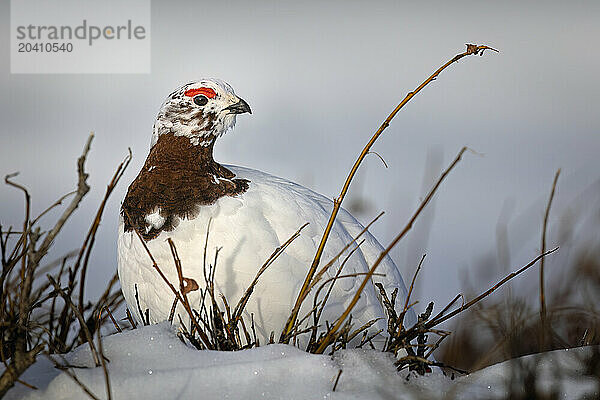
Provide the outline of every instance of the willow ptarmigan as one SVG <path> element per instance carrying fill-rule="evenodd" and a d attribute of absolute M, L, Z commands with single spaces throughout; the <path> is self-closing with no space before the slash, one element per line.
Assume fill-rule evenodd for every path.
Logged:
<path fill-rule="evenodd" d="M 132 183 L 122 204 L 118 243 L 118 270 L 123 293 L 130 310 L 138 321 L 143 321 L 140 311 L 148 314 L 151 323 L 168 320 L 175 296 L 155 269 L 142 243 L 142 238 L 166 277 L 178 288 L 179 280 L 167 238 L 171 238 L 175 244 L 181 263 L 184 277 L 194 279 L 202 288 L 204 283 L 204 262 L 213 263 L 216 248 L 220 248 L 214 280 L 216 290 L 224 295 L 230 305 L 235 306 L 267 258 L 303 224 L 310 223 L 262 276 L 245 309 L 247 316 L 253 312 L 257 337 L 264 344 L 272 330 L 279 337 L 307 273 L 333 206 L 332 200 L 295 183 L 249 168 L 219 164 L 213 158 L 213 146 L 219 137 L 234 127 L 237 115 L 251 112 L 248 104 L 236 95 L 229 84 L 216 79 L 204 79 L 184 85 L 170 94 L 161 108 L 154 125 L 150 152 L 141 171 Z M 341 208 L 322 256 L 324 262 L 329 261 L 364 228 L 348 211 Z M 362 279 L 358 277 L 340 279 L 335 283 L 320 322 L 334 322 L 351 299 Z M 382 251 L 382 245 L 367 231 L 363 237 L 366 241 L 351 255 L 343 269 L 343 274 L 366 272 Z M 369 283 L 352 313 L 356 328 L 371 320 L 385 315 L 377 296 L 376 289 Z M 389 293 L 399 287 L 398 301 L 403 305 L 406 289 L 400 274 L 392 260 L 388 257 L 379 266 L 377 272 L 386 275 L 374 277 L 374 281 L 381 281 Z M 174 323 L 190 323 L 183 308 L 178 304 Z M 198 309 L 200 305 L 200 289 L 188 294 L 191 306 Z M 345 254 L 328 270 L 327 277 L 334 276 Z M 313 302 L 311 297 L 303 306 L 300 315 L 305 315 L 312 307 Z M 385 329 L 385 317 L 372 328 Z M 415 322 L 412 310 L 407 317 L 407 323 Z M 207 251 L 204 250 L 209 224 Z"/>

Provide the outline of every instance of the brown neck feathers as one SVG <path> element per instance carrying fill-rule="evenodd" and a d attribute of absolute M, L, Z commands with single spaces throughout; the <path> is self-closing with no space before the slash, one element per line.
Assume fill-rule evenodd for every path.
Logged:
<path fill-rule="evenodd" d="M 238 195 L 248 190 L 248 181 L 243 179 L 234 179 L 235 174 L 213 160 L 214 138 L 208 146 L 192 145 L 188 137 L 163 134 L 152 148 L 141 171 L 129 187 L 127 194 L 123 202 L 121 211 L 124 218 L 126 232 L 136 229 L 146 241 L 156 238 L 162 231 L 171 231 L 177 226 L 181 218 L 192 219 L 198 214 L 200 207 L 212 204 L 221 197 Z"/>

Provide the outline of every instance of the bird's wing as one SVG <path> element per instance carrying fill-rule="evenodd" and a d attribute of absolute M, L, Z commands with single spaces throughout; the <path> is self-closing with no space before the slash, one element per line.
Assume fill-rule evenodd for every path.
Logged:
<path fill-rule="evenodd" d="M 292 222 L 306 221 L 312 224 L 302 234 L 309 237 L 313 243 L 312 251 L 301 255 L 304 260 L 311 262 L 314 252 L 320 241 L 327 222 L 333 208 L 332 200 L 307 188 L 289 181 L 264 173 L 240 167 L 229 167 L 238 175 L 262 184 L 261 193 L 274 191 L 275 197 L 279 196 L 290 197 L 285 199 L 279 198 L 287 203 L 271 208 L 276 212 L 269 218 L 280 221 L 279 226 L 286 226 L 285 221 Z M 324 265 L 330 260 L 347 244 L 352 242 L 364 228 L 349 212 L 341 208 L 338 214 L 333 228 L 322 257 L 320 265 Z M 344 267 L 343 274 L 364 273 L 373 265 L 384 249 L 372 234 L 367 231 L 361 237 L 364 242 Z M 407 291 L 400 272 L 388 254 L 382 261 L 375 272 L 386 276 L 376 276 L 373 281 L 382 283 L 389 297 L 395 288 L 399 288 L 397 307 L 402 308 Z M 334 292 L 338 291 L 337 295 L 347 299 L 353 294 L 362 280 L 362 276 L 339 281 L 334 288 Z M 370 284 L 366 290 L 366 307 L 378 308 L 377 292 Z M 346 251 L 338 261 L 329 270 L 327 276 L 332 277 L 340 263 L 350 251 Z M 408 323 L 417 322 L 413 311 L 409 310 L 406 317 Z M 299 213 L 299 218 L 279 214 L 286 211 L 292 213 Z M 288 232 L 298 227 L 292 225 L 285 227 Z M 280 241 L 287 239 L 280 236 Z"/>

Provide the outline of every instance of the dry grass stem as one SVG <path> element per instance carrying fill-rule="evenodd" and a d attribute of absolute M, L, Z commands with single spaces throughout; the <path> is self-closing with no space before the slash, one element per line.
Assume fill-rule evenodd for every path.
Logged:
<path fill-rule="evenodd" d="M 97 367 L 101 365 L 100 358 L 94 344 L 93 338 L 86 324 L 86 322 L 82 315 L 72 301 L 69 295 L 65 293 L 51 275 L 47 275 L 48 279 L 65 302 L 70 308 L 79 321 L 80 325 L 81 331 L 85 336 L 86 340 L 88 343 L 94 362 Z"/>
<path fill-rule="evenodd" d="M 266 270 L 285 250 L 296 238 L 300 236 L 301 231 L 309 224 L 305 223 L 284 243 L 275 250 L 268 258 L 257 273 L 254 279 L 238 302 L 234 310 L 232 319 L 231 320 L 234 328 L 236 326 L 249 299 L 260 277 Z"/>
<path fill-rule="evenodd" d="M 132 158 L 131 148 L 129 149 L 129 153 L 117 168 L 111 180 L 107 186 L 105 194 L 100 204 L 93 222 L 85 239 L 73 268 L 74 272 L 77 273 L 81 267 L 80 275 L 79 296 L 79 312 L 83 315 L 84 307 L 84 300 L 85 280 L 91 252 L 102 217 L 105 207 L 109 198 L 129 164 Z M 83 265 L 81 263 L 84 256 Z"/>
<path fill-rule="evenodd" d="M 375 142 L 400 110 L 418 93 L 431 82 L 436 79 L 439 74 L 450 65 L 469 55 L 482 55 L 485 50 L 498 51 L 490 47 L 467 44 L 466 51 L 457 55 L 439 68 L 413 91 L 408 93 L 406 96 L 389 115 L 365 146 L 355 162 L 344 184 L 340 194 L 334 201 L 334 206 L 328 222 L 308 273 L 300 291 L 293 309 L 282 333 L 282 337 L 288 336 L 294 326 L 297 315 L 302 303 L 308 295 L 309 288 L 314 275 L 317 269 L 328 238 L 339 210 L 351 183 L 359 167 Z"/>
<path fill-rule="evenodd" d="M 140 242 L 144 248 L 152 263 L 153 267 L 158 273 L 161 278 L 170 289 L 175 296 L 177 300 L 183 305 L 189 317 L 191 322 L 196 329 L 202 341 L 204 346 L 209 349 L 213 349 L 211 345 L 208 337 L 198 323 L 191 308 L 188 303 L 184 302 L 182 296 L 164 274 L 161 269 L 158 265 L 154 257 L 150 251 L 144 240 L 138 231 L 134 229 L 134 231 Z M 125 217 L 130 219 L 129 215 L 125 212 Z"/>
<path fill-rule="evenodd" d="M 101 336 L 100 329 L 98 329 L 97 332 L 98 348 L 99 356 L 101 363 L 102 368 L 105 381 L 105 385 L 107 397 L 107 400 L 112 400 L 112 393 L 109 374 L 103 349 L 102 337 Z"/>
<path fill-rule="evenodd" d="M 102 364 L 93 343 L 93 336 L 109 318 L 100 314 L 101 307 L 118 307 L 123 301 L 120 290 L 115 288 L 118 279 L 115 274 L 108 284 L 105 291 L 95 305 L 83 303 L 85 276 L 77 273 L 79 268 L 87 268 L 95 234 L 99 226 L 101 213 L 97 215 L 82 246 L 76 252 L 70 253 L 53 262 L 42 264 L 56 238 L 90 189 L 87 183 L 88 174 L 84 169 L 93 138 L 92 133 L 86 141 L 82 154 L 77 160 L 77 189 L 61 197 L 34 218 L 30 217 L 31 199 L 26 187 L 13 181 L 15 174 L 5 177 L 6 184 L 22 191 L 25 198 L 25 212 L 23 227 L 17 236 L 11 227 L 5 233 L 0 226 L 0 248 L 2 263 L 0 278 L 0 353 L 5 369 L 0 378 L 0 398 L 16 383 L 23 372 L 34 363 L 38 354 L 43 351 L 49 354 L 69 352 L 78 345 L 88 342 L 96 365 Z M 49 230 L 42 230 L 37 224 L 70 196 L 70 200 Z M 113 189 L 127 166 L 130 156 L 120 165 L 110 185 Z M 67 262 L 77 254 L 81 255 L 77 258 L 77 266 L 68 266 Z M 78 284 L 80 298 L 72 297 L 76 290 Z M 103 205 L 108 201 L 110 190 L 103 199 Z M 61 282 L 67 283 L 61 289 Z"/>
<path fill-rule="evenodd" d="M 122 330 L 117 322 L 114 317 L 109 307 L 104 307 L 105 310 L 106 308 L 107 314 L 108 314 L 110 319 L 113 324 L 113 325 L 118 333 L 122 333 Z"/>
<path fill-rule="evenodd" d="M 391 250 L 411 229 L 415 221 L 432 198 L 441 184 L 456 165 L 458 164 L 467 148 L 463 147 L 460 151 L 457 156 L 447 169 L 442 174 L 438 180 L 421 203 L 405 227 L 382 252 L 371 268 L 366 276 L 361 283 L 349 305 L 342 315 L 340 316 L 335 324 L 325 337 L 324 337 L 316 351 L 317 353 L 321 353 L 334 341 L 337 336 L 337 332 L 356 304 L 362 292 L 371 278 L 376 269 Z"/>
<path fill-rule="evenodd" d="M 405 303 L 401 312 L 400 317 L 398 321 L 398 333 L 402 330 L 404 326 L 404 318 L 407 312 L 412 306 L 411 304 L 409 307 L 409 301 L 412 295 L 417 276 L 421 269 L 426 256 L 424 253 L 413 275 L 407 296 L 406 295 Z M 384 288 L 380 288 L 381 291 Z M 393 310 L 393 303 L 392 308 Z"/>
<path fill-rule="evenodd" d="M 498 282 L 498 283 L 479 295 L 475 298 L 457 309 L 448 314 L 431 321 L 427 325 L 428 329 L 445 321 L 466 310 L 486 297 L 502 286 L 506 283 L 527 270 L 537 263 L 541 259 L 546 256 L 553 253 L 560 248 L 556 247 L 539 255 L 527 264 L 518 270 L 511 273 Z"/>
<path fill-rule="evenodd" d="M 550 195 L 548 201 L 545 211 L 543 223 L 541 243 L 541 253 L 546 252 L 546 246 L 547 226 L 551 207 L 555 193 L 556 187 L 561 170 L 559 168 L 555 174 Z M 545 285 L 545 279 L 544 275 L 545 271 L 545 258 L 542 258 L 540 264 L 540 283 L 539 281 L 540 289 L 540 318 L 542 326 L 546 326 L 546 316 Z M 540 329 L 540 349 L 542 352 L 545 347 L 545 333 L 546 329 Z"/>
<path fill-rule="evenodd" d="M 128 322 L 129 322 L 132 327 L 132 329 L 136 329 L 137 328 L 137 324 L 134 319 L 129 309 L 126 309 L 126 318 Z"/>
<path fill-rule="evenodd" d="M 46 355 L 47 359 L 49 359 L 54 365 L 54 367 L 64 372 L 93 400 L 100 400 L 87 386 L 82 383 L 73 371 L 70 370 L 74 368 L 74 366 L 68 366 L 66 360 L 62 357 L 63 364 L 59 363 L 59 362 L 49 355 Z"/>
<path fill-rule="evenodd" d="M 331 282 L 325 295 L 323 299 L 320 303 L 318 310 L 314 315 L 314 327 L 318 326 L 320 318 L 334 286 L 338 279 L 349 277 L 359 276 L 355 274 L 341 275 L 341 273 L 346 263 L 350 258 L 355 251 L 359 249 L 362 243 L 364 243 L 364 239 L 348 254 L 340 265 L 334 277 L 328 279 L 320 286 L 315 294 L 313 301 L 313 305 L 316 309 L 319 294 L 322 289 L 327 283 Z M 315 331 L 316 334 L 316 328 Z"/>
<path fill-rule="evenodd" d="M 358 241 L 378 219 L 384 215 L 384 212 L 382 211 L 364 227 L 358 235 L 357 235 L 348 243 L 328 262 L 316 273 L 311 283 L 309 290 L 309 292 L 313 289 L 320 280 L 325 272 L 344 254 L 350 247 Z"/>
<path fill-rule="evenodd" d="M 178 315 L 182 336 L 199 349 L 236 350 L 253 347 L 258 345 L 254 328 L 253 315 L 251 314 L 252 321 L 251 326 L 253 340 L 242 315 L 249 300 L 261 276 L 268 268 L 300 234 L 308 224 L 304 224 L 285 242 L 272 253 L 258 271 L 254 279 L 232 311 L 227 300 L 222 294 L 216 295 L 215 290 L 215 274 L 220 248 L 216 249 L 213 263 L 207 263 L 207 251 L 210 226 L 209 220 L 204 247 L 203 263 L 204 289 L 201 289 L 196 281 L 184 276 L 182 264 L 177 252 L 176 245 L 171 239 L 167 239 L 175 265 L 179 282 L 179 292 L 175 287 L 166 277 L 139 233 L 136 233 L 151 261 L 154 268 L 169 287 L 175 296 L 169 316 L 169 321 L 173 320 L 177 304 L 181 303 L 190 319 L 190 330 L 184 326 L 180 315 Z M 200 302 L 198 310 L 193 309 L 187 297 L 188 292 L 200 290 Z M 139 296 L 136 291 L 136 298 L 140 315 L 144 315 L 139 304 Z M 224 305 L 224 312 L 220 308 L 217 299 Z M 149 320 L 148 309 L 145 316 Z M 241 342 L 245 339 L 246 343 Z"/>
<path fill-rule="evenodd" d="M 340 369 L 335 379 L 334 385 L 332 391 L 335 392 L 340 378 L 343 371 L 344 370 Z"/>
<path fill-rule="evenodd" d="M 34 222 L 38 221 L 41 215 L 32 221 L 30 216 L 31 198 L 26 188 L 12 180 L 17 174 L 6 175 L 5 183 L 22 191 L 25 198 L 25 213 L 22 231 L 10 253 L 7 247 L 10 236 L 11 228 L 3 240 L 0 234 L 0 240 L 2 256 L 2 272 L 0 276 L 0 298 L 2 306 L 0 310 L 2 320 L 9 323 L 10 328 L 4 331 L 0 348 L 3 361 L 7 364 L 6 368 L 0 377 L 0 398 L 4 395 L 8 389 L 13 386 L 19 377 L 36 360 L 36 355 L 45 348 L 44 344 L 39 342 L 40 337 L 36 338 L 37 344 L 30 344 L 31 309 L 35 306 L 40 306 L 39 300 L 42 296 L 41 292 L 33 291 L 33 285 L 40 262 L 46 255 L 57 235 L 89 190 L 87 179 L 88 175 L 85 171 L 85 163 L 94 135 L 90 135 L 87 141 L 82 154 L 77 161 L 78 182 L 76 191 L 71 201 L 49 231 L 42 233 L 38 227 L 34 227 Z M 17 278 L 12 275 L 13 269 L 19 262 L 21 267 Z M 53 208 L 58 203 L 62 203 L 64 196 L 49 209 Z M 9 357 L 11 362 L 5 362 Z M 46 297 L 47 301 L 52 297 Z"/>

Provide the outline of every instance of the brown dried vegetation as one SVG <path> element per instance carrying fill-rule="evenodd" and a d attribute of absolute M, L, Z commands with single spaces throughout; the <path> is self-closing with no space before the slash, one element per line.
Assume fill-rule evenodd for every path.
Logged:
<path fill-rule="evenodd" d="M 109 281 L 102 295 L 93 303 L 85 301 L 85 279 L 91 252 L 106 203 L 131 159 L 131 154 L 119 165 L 107 187 L 105 195 L 80 248 L 56 261 L 46 263 L 45 258 L 64 225 L 78 207 L 90 189 L 87 183 L 88 175 L 85 170 L 85 163 L 94 136 L 90 134 L 83 152 L 77 162 L 78 180 L 76 190 L 64 196 L 35 218 L 31 216 L 31 198 L 26 188 L 13 180 L 16 174 L 6 176 L 5 183 L 21 191 L 25 199 L 25 215 L 23 225 L 18 231 L 0 225 L 0 247 L 2 262 L 2 270 L 0 276 L 0 357 L 5 367 L 0 379 L 0 398 L 17 383 L 31 386 L 19 379 L 22 373 L 34 363 L 38 355 L 65 354 L 84 342 L 88 344 L 97 366 L 102 366 L 105 371 L 108 397 L 110 393 L 108 375 L 100 341 L 96 344 L 92 338 L 96 333 L 99 337 L 100 328 L 108 321 L 108 314 L 101 312 L 106 308 L 117 308 L 123 301 L 116 274 Z M 47 231 L 40 228 L 40 219 L 52 210 L 62 205 L 68 197 L 72 198 L 54 224 Z M 50 359 L 62 368 L 55 358 Z"/>

